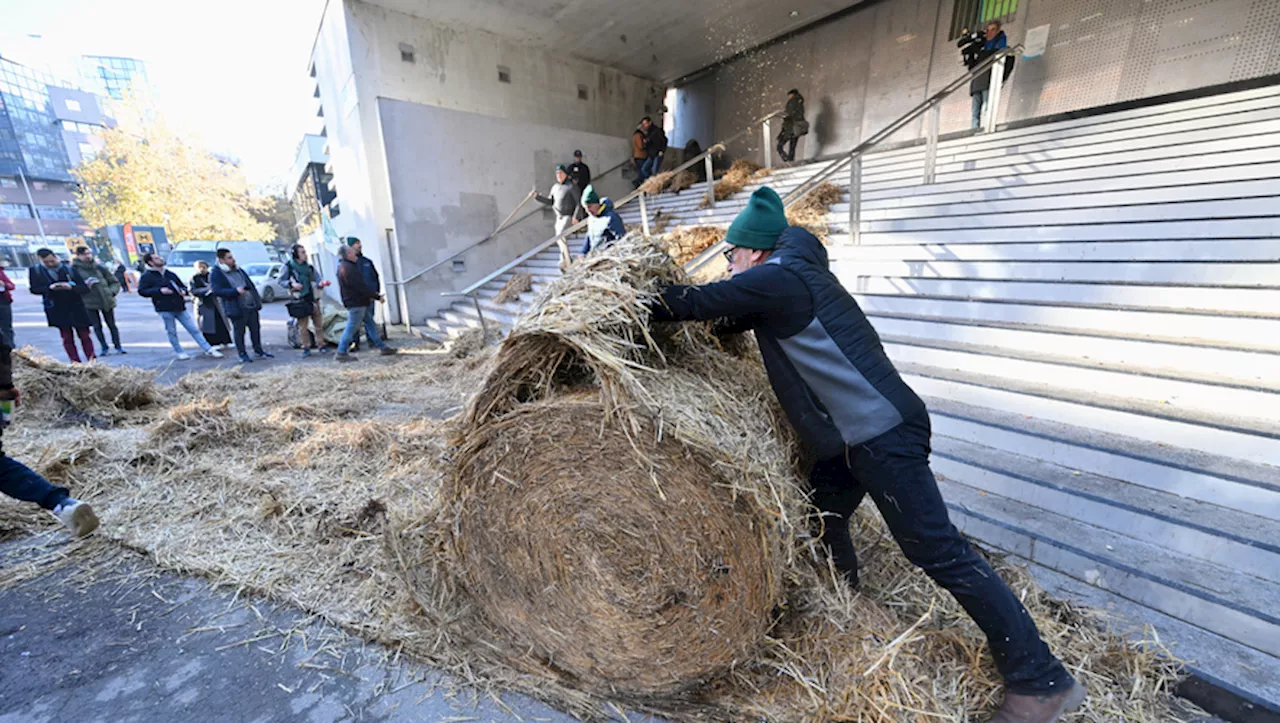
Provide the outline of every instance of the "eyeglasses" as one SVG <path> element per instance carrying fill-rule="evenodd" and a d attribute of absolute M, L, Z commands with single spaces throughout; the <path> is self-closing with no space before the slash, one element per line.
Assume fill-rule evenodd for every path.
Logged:
<path fill-rule="evenodd" d="M 734 246 L 730 246 L 723 252 L 723 256 L 727 263 L 733 263 L 734 259 L 734 254 L 738 247 Z"/>

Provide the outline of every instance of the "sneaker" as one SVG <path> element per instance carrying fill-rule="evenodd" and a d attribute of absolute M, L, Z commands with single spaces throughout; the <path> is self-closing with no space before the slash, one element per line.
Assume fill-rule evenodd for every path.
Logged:
<path fill-rule="evenodd" d="M 387 356 L 394 355 L 398 353 L 398 349 L 385 346 L 380 349 L 379 353 L 383 356 Z"/>
<path fill-rule="evenodd" d="M 217 349 L 211 348 L 205 352 L 206 355 L 213 358 L 224 358 L 224 354 Z"/>
<path fill-rule="evenodd" d="M 115 349 L 115 353 L 119 355 L 124 355 L 128 353 L 122 348 L 118 347 Z"/>
<path fill-rule="evenodd" d="M 274 358 L 274 355 L 264 351 L 255 351 L 255 357 L 261 359 L 265 359 Z"/>
<path fill-rule="evenodd" d="M 323 354 L 331 352 L 335 350 L 331 347 L 326 345 L 319 347 L 318 351 Z"/>
<path fill-rule="evenodd" d="M 183 352 L 177 354 L 176 357 L 177 360 L 184 361 L 189 360 L 193 358 L 190 354 Z"/>
<path fill-rule="evenodd" d="M 1084 686 L 1078 682 L 1072 681 L 1073 685 L 1068 689 L 1055 694 L 1041 695 L 1024 695 L 1007 692 L 1003 704 L 989 723 L 1055 723 L 1063 715 L 1079 708 L 1087 697 L 1087 692 Z"/>
<path fill-rule="evenodd" d="M 336 353 L 334 358 L 336 362 L 342 363 L 353 362 L 358 360 L 357 358 L 349 353 Z"/>
<path fill-rule="evenodd" d="M 96 357 L 103 357 L 110 356 L 112 352 L 109 348 L 104 348 L 97 352 Z"/>
<path fill-rule="evenodd" d="M 306 348 L 303 348 L 301 354 L 302 358 L 310 357 L 311 355 L 311 350 Z"/>
<path fill-rule="evenodd" d="M 251 363 L 254 361 L 246 354 L 239 354 L 239 360 L 243 363 Z"/>
<path fill-rule="evenodd" d="M 83 537 L 91 533 L 99 527 L 100 522 L 90 505 L 68 497 L 51 511 L 75 537 Z"/>

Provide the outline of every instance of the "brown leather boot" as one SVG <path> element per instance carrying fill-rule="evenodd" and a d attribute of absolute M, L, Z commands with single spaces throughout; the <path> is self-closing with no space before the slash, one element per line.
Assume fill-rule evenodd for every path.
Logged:
<path fill-rule="evenodd" d="M 1086 699 L 1086 691 L 1083 685 L 1077 682 L 1068 690 L 1048 695 L 1025 695 L 1007 692 L 1002 706 L 989 723 L 1052 723 L 1058 720 L 1061 715 L 1076 710 Z"/>

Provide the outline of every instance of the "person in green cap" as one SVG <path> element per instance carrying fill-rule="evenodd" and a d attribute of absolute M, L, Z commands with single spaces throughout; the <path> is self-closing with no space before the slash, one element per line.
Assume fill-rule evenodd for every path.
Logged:
<path fill-rule="evenodd" d="M 814 504 L 822 513 L 822 539 L 830 549 L 832 562 L 850 585 L 857 586 L 857 560 L 848 525 L 863 496 L 870 495 L 906 557 L 954 596 L 987 636 L 998 669 L 1006 684 L 1006 700 L 993 722 L 1048 723 L 1083 703 L 1085 692 L 1050 651 L 1019 599 L 953 525 L 929 464 L 931 428 L 926 405 L 903 380 L 884 351 L 875 329 L 829 268 L 826 248 L 812 233 L 788 223 L 781 198 L 772 188 L 758 189 L 725 234 L 730 279 L 703 286 L 668 286 L 650 306 L 654 321 L 715 320 L 720 334 L 754 331 L 770 382 L 787 416 L 815 463 L 810 475 Z"/>
<path fill-rule="evenodd" d="M 588 213 L 586 238 L 581 253 L 585 255 L 596 249 L 605 247 L 626 234 L 626 228 L 618 214 L 614 211 L 612 201 L 606 197 L 601 197 L 590 184 L 585 190 L 582 197 L 582 204 Z"/>
<path fill-rule="evenodd" d="M 558 237 L 575 221 L 575 215 L 580 214 L 580 194 L 577 186 L 570 179 L 565 165 L 557 165 L 555 173 L 556 181 L 546 196 L 537 193 L 536 187 L 533 192 L 536 200 L 545 205 L 551 206 L 556 215 L 555 232 Z"/>

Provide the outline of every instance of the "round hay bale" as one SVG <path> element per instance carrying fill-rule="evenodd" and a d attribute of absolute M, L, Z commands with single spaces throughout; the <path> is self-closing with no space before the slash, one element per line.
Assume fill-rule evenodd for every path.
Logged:
<path fill-rule="evenodd" d="M 460 582 L 510 648 L 520 650 L 580 688 L 630 698 L 669 695 L 690 688 L 753 656 L 772 623 L 782 592 L 777 554 L 750 502 L 733 494 L 711 462 L 672 436 L 647 444 L 641 457 L 631 438 L 614 424 L 600 425 L 606 414 L 597 394 L 579 393 L 530 404 L 472 431 L 444 495 L 455 503 L 454 544 Z"/>

